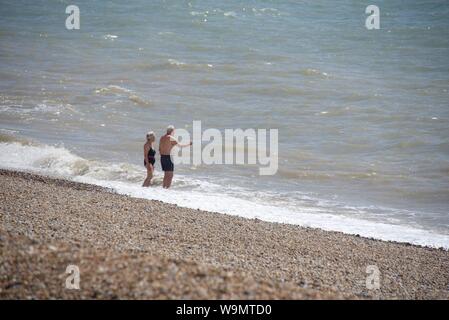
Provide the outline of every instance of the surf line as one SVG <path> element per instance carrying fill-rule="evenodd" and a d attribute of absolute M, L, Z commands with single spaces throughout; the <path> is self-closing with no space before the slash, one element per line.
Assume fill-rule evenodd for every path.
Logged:
<path fill-rule="evenodd" d="M 193 141 L 192 150 L 192 154 L 190 148 L 172 148 L 172 157 L 175 164 L 182 164 L 198 166 L 203 164 L 208 165 L 216 164 L 237 165 L 259 165 L 259 175 L 276 175 L 278 168 L 278 129 L 255 128 L 239 129 L 224 129 L 224 136 L 219 129 L 213 128 L 209 128 L 203 131 L 201 121 L 194 119 L 192 126 L 193 138 L 191 138 L 190 132 L 182 128 L 176 129 L 174 136 L 181 144 L 185 141 Z M 269 145 L 267 139 L 267 132 L 269 139 Z M 202 142 L 208 142 L 204 146 Z"/>

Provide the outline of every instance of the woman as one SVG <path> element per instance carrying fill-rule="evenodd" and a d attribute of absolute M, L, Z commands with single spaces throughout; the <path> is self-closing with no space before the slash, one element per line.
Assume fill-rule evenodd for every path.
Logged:
<path fill-rule="evenodd" d="M 144 145 L 144 164 L 147 169 L 147 176 L 143 184 L 143 187 L 147 187 L 151 185 L 151 181 L 153 177 L 155 158 L 156 151 L 153 147 L 153 144 L 155 140 L 155 135 L 153 131 L 151 131 L 147 133 L 146 137 L 147 141 Z"/>

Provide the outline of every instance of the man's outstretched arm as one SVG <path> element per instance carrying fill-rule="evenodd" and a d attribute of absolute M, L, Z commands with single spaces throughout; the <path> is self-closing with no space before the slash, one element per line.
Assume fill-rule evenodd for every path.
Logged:
<path fill-rule="evenodd" d="M 170 137 L 172 145 L 174 146 L 176 145 L 182 148 L 183 147 L 188 147 L 192 145 L 192 141 L 187 144 L 180 144 L 178 140 L 176 138 L 172 137 Z"/>

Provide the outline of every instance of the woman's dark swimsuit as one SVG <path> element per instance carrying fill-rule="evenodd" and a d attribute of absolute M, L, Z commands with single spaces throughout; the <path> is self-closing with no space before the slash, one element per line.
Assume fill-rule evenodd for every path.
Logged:
<path fill-rule="evenodd" d="M 171 159 L 171 156 L 169 155 L 161 155 L 161 162 L 162 170 L 165 171 L 171 172 L 174 171 L 174 165 Z"/>
<path fill-rule="evenodd" d="M 150 148 L 148 152 L 147 159 L 147 160 L 144 160 L 144 166 L 146 166 L 146 161 L 148 160 L 148 163 L 152 164 L 154 167 L 155 159 L 156 151 L 152 148 Z"/>

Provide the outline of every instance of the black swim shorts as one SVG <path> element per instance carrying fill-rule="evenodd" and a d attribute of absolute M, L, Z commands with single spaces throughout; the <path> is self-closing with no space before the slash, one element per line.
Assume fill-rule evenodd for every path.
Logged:
<path fill-rule="evenodd" d="M 161 155 L 161 162 L 162 170 L 165 171 L 174 171 L 174 165 L 171 159 L 171 156 L 169 155 Z"/>

